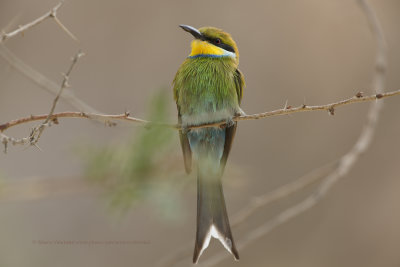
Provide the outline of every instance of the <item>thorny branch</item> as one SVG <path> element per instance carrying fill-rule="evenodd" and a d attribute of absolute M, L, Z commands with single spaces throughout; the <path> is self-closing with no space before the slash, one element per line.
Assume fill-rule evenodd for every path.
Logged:
<path fill-rule="evenodd" d="M 46 115 L 45 120 L 39 125 L 33 128 L 29 136 L 24 138 L 18 139 L 6 136 L 5 134 L 1 133 L 0 137 L 1 141 L 4 145 L 4 152 L 7 152 L 8 143 L 15 145 L 19 144 L 20 145 L 24 145 L 29 144 L 38 147 L 37 144 L 45 128 L 51 126 L 52 122 L 58 123 L 57 118 L 53 114 L 59 99 L 62 93 L 69 85 L 68 83 L 69 77 L 74 67 L 78 61 L 80 57 L 84 55 L 80 50 L 73 58 L 70 66 L 67 72 L 63 75 L 64 77 L 61 86 L 57 95 L 53 101 L 52 106 L 48 115 Z"/>
<path fill-rule="evenodd" d="M 9 39 L 19 34 L 22 34 L 27 30 L 39 24 L 49 18 L 50 18 L 54 19 L 58 26 L 70 36 L 73 40 L 78 41 L 78 40 L 61 22 L 58 18 L 57 16 L 57 12 L 59 8 L 63 5 L 63 1 L 59 2 L 56 6 L 46 13 L 40 17 L 31 22 L 19 27 L 15 30 L 11 32 L 7 33 L 1 33 L 0 36 L 0 43 L 4 42 Z"/>
<path fill-rule="evenodd" d="M 181 125 L 177 124 L 172 124 L 152 122 L 130 116 L 129 111 L 122 114 L 111 115 L 94 113 L 80 112 L 61 112 L 48 115 L 34 115 L 10 121 L 6 123 L 0 124 L 0 131 L 4 131 L 10 128 L 22 124 L 42 120 L 49 117 L 49 120 L 55 120 L 61 118 L 76 118 L 93 119 L 104 122 L 107 126 L 114 126 L 117 124 L 111 120 L 118 120 L 132 122 L 142 124 L 146 126 L 163 126 L 178 129 L 182 129 Z M 353 97 L 333 103 L 322 105 L 309 106 L 303 105 L 292 108 L 290 106 L 280 109 L 267 112 L 249 115 L 238 116 L 233 118 L 234 121 L 251 120 L 261 119 L 275 116 L 292 114 L 302 112 L 323 110 L 328 111 L 331 115 L 335 114 L 331 111 L 340 106 L 363 102 L 368 102 L 398 95 L 400 95 L 400 90 L 392 91 L 393 92 L 381 93 L 367 96 L 363 96 L 362 93 L 357 93 L 357 95 Z M 225 121 L 215 123 L 198 125 L 189 127 L 188 129 L 207 127 L 212 127 L 224 125 Z"/>
<path fill-rule="evenodd" d="M 30 144 L 32 145 L 36 145 L 40 138 L 46 126 L 49 126 L 49 122 L 53 114 L 59 99 L 65 88 L 69 87 L 69 83 L 68 83 L 71 72 L 74 67 L 78 61 L 81 56 L 85 55 L 80 51 L 73 57 L 72 62 L 68 70 L 65 74 L 63 74 L 64 78 L 62 82 L 61 87 L 57 95 L 53 101 L 53 103 L 49 113 L 46 118 L 44 122 L 37 127 L 34 128 L 30 136 L 30 140 L 31 140 Z"/>

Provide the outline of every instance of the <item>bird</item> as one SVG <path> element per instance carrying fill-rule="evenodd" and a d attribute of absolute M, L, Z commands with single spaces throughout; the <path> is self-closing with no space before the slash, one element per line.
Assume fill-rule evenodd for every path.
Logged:
<path fill-rule="evenodd" d="M 197 207 L 196 236 L 193 257 L 193 263 L 198 263 L 200 257 L 209 244 L 211 237 L 218 239 L 222 244 L 233 256 L 235 260 L 240 260 L 231 231 L 225 202 L 221 180 L 230 150 L 236 133 L 237 123 L 233 118 L 244 113 L 240 106 L 245 85 L 244 76 L 238 68 L 239 60 L 239 53 L 237 45 L 229 33 L 214 27 L 203 27 L 198 29 L 187 25 L 178 25 L 185 31 L 191 34 L 194 38 L 191 43 L 191 52 L 178 69 L 173 81 L 173 90 L 178 112 L 178 121 L 181 126 L 179 132 L 179 137 L 183 154 L 184 167 L 188 174 L 192 169 L 192 161 L 197 163 Z M 202 124 L 223 123 L 219 126 L 211 127 L 194 127 Z"/>

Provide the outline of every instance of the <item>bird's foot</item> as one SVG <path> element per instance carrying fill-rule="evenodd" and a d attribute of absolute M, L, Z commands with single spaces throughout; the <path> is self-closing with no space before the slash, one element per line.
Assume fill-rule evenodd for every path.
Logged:
<path fill-rule="evenodd" d="M 235 120 L 234 122 L 233 118 L 230 118 L 226 119 L 226 120 L 224 124 L 220 124 L 222 125 L 220 127 L 224 129 L 225 128 L 231 127 L 235 124 Z"/>
<path fill-rule="evenodd" d="M 190 130 L 190 129 L 186 124 L 185 126 L 181 126 L 181 131 L 183 134 L 187 134 Z"/>

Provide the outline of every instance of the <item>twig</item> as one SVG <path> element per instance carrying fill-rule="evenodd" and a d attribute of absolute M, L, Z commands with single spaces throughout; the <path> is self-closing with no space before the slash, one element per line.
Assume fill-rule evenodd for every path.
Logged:
<path fill-rule="evenodd" d="M 323 110 L 328 110 L 332 107 L 336 107 L 356 103 L 372 101 L 390 97 L 400 95 L 400 90 L 399 90 L 381 94 L 381 93 L 363 97 L 359 92 L 355 97 L 329 104 L 317 106 L 308 106 L 304 107 L 304 105 L 294 108 L 285 108 L 267 112 L 249 115 L 240 116 L 232 118 L 234 121 L 251 120 L 261 119 L 281 115 L 288 115 L 293 113 Z M 60 118 L 81 118 L 98 120 L 103 122 L 110 126 L 116 126 L 111 120 L 120 120 L 143 124 L 147 126 L 163 126 L 178 129 L 182 129 L 181 125 L 152 122 L 138 118 L 132 117 L 127 113 L 113 115 L 109 115 L 97 113 L 81 112 L 62 112 L 53 114 L 48 118 L 52 120 Z M 34 115 L 10 121 L 6 123 L 0 124 L 0 131 L 4 131 L 11 127 L 13 127 L 22 124 L 45 119 L 50 115 L 44 114 L 46 115 Z M 217 122 L 219 123 L 196 125 L 198 126 L 187 127 L 190 128 L 213 127 L 225 124 L 225 122 Z"/>
<path fill-rule="evenodd" d="M 362 131 L 360 136 L 351 150 L 340 158 L 338 167 L 323 180 L 315 192 L 305 199 L 297 204 L 287 209 L 270 220 L 248 233 L 241 242 L 237 244 L 238 249 L 242 249 L 270 232 L 274 229 L 300 214 L 310 209 L 320 201 L 338 181 L 345 177 L 346 175 L 355 164 L 359 158 L 367 149 L 372 142 L 374 133 L 378 122 L 380 111 L 384 102 L 376 101 L 372 103 L 367 116 L 367 123 Z M 387 62 L 386 49 L 384 35 L 379 22 L 375 14 L 369 5 L 365 0 L 358 0 L 359 3 L 371 26 L 372 32 L 378 42 L 375 68 L 375 72 L 373 80 L 374 87 L 377 91 L 379 95 L 383 93 L 385 79 L 384 75 L 386 71 Z M 220 253 L 204 262 L 202 266 L 215 266 L 225 258 L 226 254 Z"/>
<path fill-rule="evenodd" d="M 19 34 L 22 34 L 27 30 L 39 24 L 49 18 L 50 18 L 54 19 L 61 29 L 67 33 L 73 40 L 78 41 L 78 40 L 61 22 L 57 17 L 57 10 L 63 5 L 63 1 L 59 2 L 56 6 L 46 13 L 40 17 L 31 22 L 19 27 L 15 30 L 11 32 L 7 33 L 0 34 L 0 43 L 4 42 L 9 39 Z"/>
<path fill-rule="evenodd" d="M 48 125 L 49 127 L 49 122 L 53 114 L 59 99 L 63 92 L 65 88 L 69 87 L 68 80 L 69 82 L 69 77 L 74 67 L 78 61 L 80 57 L 81 57 L 85 54 L 80 51 L 73 57 L 72 62 L 68 70 L 65 74 L 63 74 L 64 77 L 61 86 L 57 95 L 53 101 L 53 103 L 49 113 L 43 123 L 33 129 L 31 135 L 30 134 L 31 145 L 36 145 L 40 138 L 44 130 Z"/>
<path fill-rule="evenodd" d="M 0 139 L 1 143 L 4 145 L 4 153 L 7 153 L 8 149 L 8 144 L 17 145 L 25 145 L 29 143 L 29 137 L 25 137 L 25 138 L 18 139 L 11 137 L 8 136 L 0 132 Z"/>
<path fill-rule="evenodd" d="M 74 67 L 78 61 L 80 57 L 84 55 L 80 50 L 74 57 L 70 66 L 68 70 L 64 76 L 61 86 L 57 95 L 54 100 L 49 113 L 45 117 L 44 121 L 39 125 L 33 128 L 29 136 L 24 138 L 18 139 L 7 136 L 1 132 L 4 130 L 4 129 L 0 127 L 0 133 L 1 133 L 0 138 L 1 142 L 4 146 L 4 152 L 7 153 L 8 144 L 10 143 L 14 145 L 24 145 L 29 144 L 36 147 L 40 149 L 37 144 L 45 128 L 51 126 L 51 122 L 58 123 L 57 119 L 54 115 L 54 111 L 59 99 L 63 92 L 65 88 L 69 86 L 68 83 L 69 77 Z M 31 118 L 35 118 L 32 115 Z"/>
<path fill-rule="evenodd" d="M 308 106 L 304 104 L 300 106 L 296 107 L 288 107 L 272 111 L 250 115 L 238 116 L 233 118 L 234 121 L 251 120 L 259 119 L 276 116 L 283 115 L 287 115 L 295 113 L 313 111 L 328 111 L 330 115 L 334 115 L 336 108 L 342 106 L 357 103 L 363 102 L 367 102 L 397 95 L 400 95 L 400 90 L 384 93 L 380 93 L 372 95 L 367 96 L 363 96 L 362 92 L 357 93 L 356 95 L 350 98 L 333 103 L 329 104 L 322 105 Z M 187 128 L 193 128 L 214 127 L 223 125 L 226 122 L 216 122 L 218 123 L 205 124 L 189 127 Z"/>
<path fill-rule="evenodd" d="M 53 20 L 54 19 L 57 25 L 73 39 L 74 41 L 79 42 L 78 38 L 59 20 L 57 16 L 56 17 L 54 12 Z"/>
<path fill-rule="evenodd" d="M 134 117 L 130 117 L 128 112 L 122 114 L 112 115 L 99 114 L 95 113 L 75 112 L 62 112 L 58 113 L 55 113 L 50 116 L 50 121 L 54 121 L 63 118 L 73 118 L 88 119 L 92 119 L 103 122 L 108 126 L 116 126 L 116 123 L 112 120 L 121 120 L 131 122 L 139 123 L 144 125 L 157 124 L 149 121 L 144 120 L 135 118 Z M 0 132 L 12 127 L 26 123 L 43 120 L 47 118 L 49 114 L 45 114 L 41 115 L 33 115 L 8 122 L 0 125 Z M 164 124 L 158 124 L 159 125 L 175 128 L 176 125 Z"/>
<path fill-rule="evenodd" d="M 44 89 L 50 92 L 50 93 L 57 94 L 59 90 L 59 86 L 55 83 L 31 67 L 26 64 L 15 55 L 4 45 L 4 41 L 28 30 L 49 18 L 52 18 L 62 30 L 66 32 L 72 39 L 78 41 L 78 39 L 64 26 L 62 22 L 58 19 L 57 14 L 58 9 L 62 6 L 63 2 L 62 0 L 60 3 L 53 8 L 51 10 L 35 20 L 29 23 L 19 27 L 19 28 L 9 33 L 0 34 L 0 56 L 4 58 L 10 65 Z M 62 98 L 66 100 L 70 104 L 81 111 L 96 113 L 102 113 L 92 107 L 74 96 L 72 90 L 62 95 Z"/>

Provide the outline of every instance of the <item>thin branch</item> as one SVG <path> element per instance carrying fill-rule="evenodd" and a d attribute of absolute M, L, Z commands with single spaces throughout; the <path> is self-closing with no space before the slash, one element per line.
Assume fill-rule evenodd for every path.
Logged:
<path fill-rule="evenodd" d="M 367 123 L 361 133 L 359 138 L 349 152 L 342 156 L 339 161 L 338 167 L 332 172 L 322 181 L 317 190 L 304 200 L 285 210 L 270 220 L 256 228 L 246 235 L 237 246 L 239 250 L 242 249 L 270 232 L 277 227 L 292 219 L 313 207 L 325 196 L 336 183 L 345 177 L 361 156 L 368 148 L 372 141 L 379 118 L 380 110 L 382 109 L 383 101 L 376 101 L 371 104 L 367 117 Z M 373 80 L 374 87 L 377 91 L 379 95 L 383 94 L 385 79 L 385 74 L 387 66 L 387 59 L 384 35 L 379 22 L 374 12 L 366 0 L 358 0 L 359 3 L 368 21 L 371 26 L 372 32 L 377 42 L 377 51 L 375 67 L 375 72 Z M 225 253 L 219 253 L 203 263 L 202 266 L 215 266 L 227 257 Z"/>
<path fill-rule="evenodd" d="M 0 34 L 0 43 L 4 42 L 9 39 L 20 34 L 23 34 L 24 32 L 41 23 L 47 19 L 50 18 L 54 19 L 61 29 L 67 33 L 73 40 L 78 41 L 78 40 L 61 22 L 57 17 L 57 10 L 63 5 L 63 1 L 59 2 L 56 6 L 46 13 L 33 21 L 22 26 L 19 26 L 18 29 L 8 33 L 4 33 Z"/>
<path fill-rule="evenodd" d="M 44 121 L 39 125 L 33 128 L 29 136 L 24 138 L 18 139 L 7 136 L 5 134 L 1 133 L 4 130 L 0 130 L 1 132 L 0 139 L 2 144 L 4 145 L 4 152 L 7 153 L 8 144 L 10 143 L 14 145 L 24 145 L 29 144 L 34 146 L 40 149 L 37 144 L 45 128 L 51 126 L 51 122 L 58 123 L 57 119 L 54 115 L 54 111 L 59 99 L 63 92 L 65 88 L 69 86 L 68 83 L 69 77 L 74 67 L 78 61 L 80 57 L 84 55 L 80 50 L 74 57 L 70 66 L 64 76 L 61 86 L 57 95 L 54 100 L 49 113 L 45 117 Z M 35 116 L 30 116 L 33 117 Z"/>
<path fill-rule="evenodd" d="M 4 153 L 7 153 L 8 149 L 8 144 L 17 145 L 24 145 L 29 144 L 29 137 L 25 137 L 25 138 L 18 139 L 11 137 L 10 137 L 6 135 L 1 132 L 0 133 L 0 140 L 3 145 L 4 145 Z"/>
<path fill-rule="evenodd" d="M 397 95 L 400 95 L 400 90 L 384 93 L 380 93 L 372 95 L 367 96 L 363 96 L 362 92 L 357 93 L 356 95 L 350 98 L 333 103 L 329 104 L 322 105 L 308 106 L 304 104 L 300 106 L 296 107 L 287 106 L 281 109 L 251 115 L 247 115 L 239 116 L 233 118 L 234 121 L 251 120 L 259 119 L 276 116 L 283 115 L 287 115 L 295 113 L 313 111 L 328 111 L 330 115 L 334 115 L 336 108 L 342 106 L 351 104 L 364 102 L 368 102 Z M 189 127 L 187 128 L 193 128 L 214 127 L 223 125 L 226 122 L 216 122 L 218 123 L 205 124 Z"/>
<path fill-rule="evenodd" d="M 144 120 L 135 118 L 134 117 L 130 117 L 128 112 L 126 113 L 114 115 L 109 115 L 93 113 L 77 112 L 62 112 L 56 113 L 50 116 L 50 121 L 57 121 L 58 124 L 58 119 L 63 118 L 71 118 L 88 119 L 92 119 L 104 122 L 108 126 L 116 126 L 115 120 L 119 120 L 138 123 L 145 125 L 156 124 L 149 121 Z M 47 113 L 42 115 L 33 115 L 8 122 L 0 125 L 0 132 L 12 127 L 26 123 L 43 120 L 49 116 Z M 175 125 L 163 124 L 167 126 L 175 128 Z"/>
<path fill-rule="evenodd" d="M 356 103 L 366 102 L 400 95 L 400 90 L 376 94 L 363 97 L 360 92 L 354 97 L 333 103 L 319 106 L 301 106 L 293 108 L 289 107 L 272 111 L 249 115 L 240 116 L 232 118 L 234 121 L 251 120 L 261 119 L 265 118 L 302 112 L 313 111 L 329 110 L 333 107 L 335 108 L 339 106 L 348 105 Z M 181 125 L 152 122 L 138 118 L 132 117 L 127 113 L 113 115 L 109 115 L 97 113 L 81 112 L 63 112 L 52 114 L 49 119 L 53 120 L 61 118 L 73 118 L 94 119 L 105 123 L 110 126 L 115 126 L 116 124 L 111 120 L 119 120 L 142 124 L 146 126 L 163 126 L 178 129 L 182 129 Z M 11 127 L 26 123 L 42 120 L 50 115 L 34 115 L 10 121 L 6 123 L 0 124 L 0 131 L 4 131 Z M 211 124 L 205 124 L 189 127 L 188 128 L 214 127 L 225 124 L 225 121 Z"/>
<path fill-rule="evenodd" d="M 49 126 L 49 122 L 52 117 L 57 104 L 59 99 L 63 92 L 65 88 L 69 87 L 68 80 L 69 82 L 69 77 L 74 67 L 78 61 L 80 57 L 81 57 L 85 54 L 80 51 L 73 57 L 72 62 L 68 70 L 65 74 L 63 74 L 64 77 L 61 86 L 57 95 L 53 101 L 53 103 L 49 113 L 43 123 L 33 129 L 31 134 L 30 137 L 31 141 L 31 145 L 36 145 L 40 138 L 46 126 Z"/>
<path fill-rule="evenodd" d="M 52 18 L 62 30 L 66 32 L 72 39 L 78 41 L 78 39 L 64 26 L 62 22 L 58 19 L 57 14 L 58 9 L 62 6 L 63 2 L 62 0 L 60 3 L 53 8 L 51 10 L 35 20 L 23 26 L 21 26 L 17 29 L 9 33 L 0 34 L 0 56 L 4 58 L 11 66 L 44 89 L 53 94 L 57 94 L 59 90 L 59 86 L 55 83 L 31 67 L 26 64 L 9 50 L 4 44 L 3 42 L 7 39 L 11 38 L 21 33 L 21 34 L 49 18 Z M 92 107 L 81 100 L 75 97 L 72 91 L 69 91 L 61 96 L 68 103 L 81 111 L 96 113 L 102 113 Z"/>
<path fill-rule="evenodd" d="M 78 38 L 60 21 L 58 17 L 54 15 L 53 18 L 56 23 L 63 31 L 68 34 L 70 38 L 77 42 L 79 42 Z"/>

